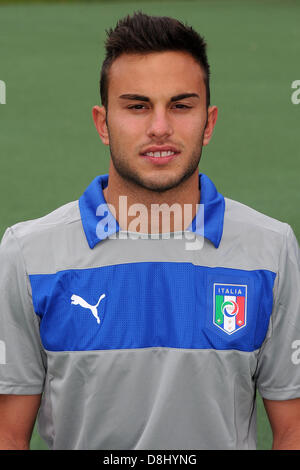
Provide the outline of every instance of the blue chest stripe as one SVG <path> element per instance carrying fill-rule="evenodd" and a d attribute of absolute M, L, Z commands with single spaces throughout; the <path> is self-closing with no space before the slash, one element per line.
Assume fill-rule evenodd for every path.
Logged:
<path fill-rule="evenodd" d="M 252 351 L 260 347 L 266 334 L 273 305 L 273 288 L 275 273 L 265 270 L 248 271 L 224 268 L 210 268 L 187 263 L 153 262 L 141 262 L 116 265 L 87 269 L 76 269 L 61 271 L 54 274 L 30 275 L 35 313 L 41 317 L 40 332 L 43 345 L 49 351 L 71 351 L 129 349 L 156 347 L 163 347 L 193 349 L 235 349 L 246 351 Z M 216 285 L 246 286 L 239 292 L 247 291 L 246 302 L 246 311 L 247 317 L 245 326 L 229 334 L 214 324 Z M 230 304 L 226 311 L 230 311 Z"/>

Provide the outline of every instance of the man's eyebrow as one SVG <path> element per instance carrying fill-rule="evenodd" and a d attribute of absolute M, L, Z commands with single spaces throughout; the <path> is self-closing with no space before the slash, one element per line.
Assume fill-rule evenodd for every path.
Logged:
<path fill-rule="evenodd" d="M 194 93 L 182 93 L 184 94 L 180 94 L 172 97 L 170 101 L 172 102 L 174 101 L 178 101 L 186 98 L 197 97 L 195 98 L 200 98 L 198 94 Z"/>
<path fill-rule="evenodd" d="M 124 94 L 120 96 L 119 97 L 119 98 L 124 99 L 130 100 L 143 101 L 148 102 L 151 100 L 147 97 L 142 95 L 134 94 Z"/>

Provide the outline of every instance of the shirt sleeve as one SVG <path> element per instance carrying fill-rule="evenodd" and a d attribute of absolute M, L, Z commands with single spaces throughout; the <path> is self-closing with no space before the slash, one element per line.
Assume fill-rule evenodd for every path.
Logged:
<path fill-rule="evenodd" d="M 286 400 L 300 397 L 300 259 L 299 246 L 296 238 L 290 226 L 288 224 L 281 252 L 278 271 L 274 287 L 274 296 L 273 309 L 267 336 L 259 354 L 257 372 L 257 384 L 258 390 L 262 397 L 271 400 Z"/>
<path fill-rule="evenodd" d="M 32 302 L 30 283 L 19 243 L 13 232 L 13 228 L 8 228 L 5 233 L 0 244 L 0 394 L 11 394 L 22 395 L 37 394 L 42 393 L 45 375 L 45 354 L 42 348 L 39 333 L 39 321 L 34 312 Z"/>

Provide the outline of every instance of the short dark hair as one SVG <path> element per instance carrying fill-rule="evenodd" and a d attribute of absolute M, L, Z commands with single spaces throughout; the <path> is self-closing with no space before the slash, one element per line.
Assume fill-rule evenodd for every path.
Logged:
<path fill-rule="evenodd" d="M 160 16 L 150 16 L 140 12 L 136 12 L 131 16 L 127 16 L 119 20 L 115 28 L 107 30 L 107 38 L 105 43 L 106 55 L 102 66 L 100 80 L 100 95 L 103 107 L 107 108 L 108 102 L 108 76 L 110 67 L 114 61 L 123 54 L 145 54 L 153 52 L 176 51 L 188 52 L 200 65 L 204 73 L 204 80 L 206 87 L 206 102 L 207 108 L 210 104 L 210 89 L 209 85 L 210 71 L 206 53 L 206 43 L 203 37 L 198 34 L 193 28 L 173 18 Z"/>

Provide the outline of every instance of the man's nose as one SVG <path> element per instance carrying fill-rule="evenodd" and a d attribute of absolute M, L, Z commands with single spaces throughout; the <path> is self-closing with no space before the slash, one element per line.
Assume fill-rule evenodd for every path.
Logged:
<path fill-rule="evenodd" d="M 149 124 L 147 131 L 147 135 L 152 138 L 156 138 L 161 139 L 167 137 L 173 134 L 173 129 L 169 118 L 166 110 L 158 110 L 153 112 L 150 119 Z"/>

